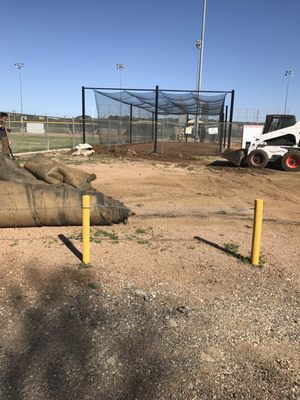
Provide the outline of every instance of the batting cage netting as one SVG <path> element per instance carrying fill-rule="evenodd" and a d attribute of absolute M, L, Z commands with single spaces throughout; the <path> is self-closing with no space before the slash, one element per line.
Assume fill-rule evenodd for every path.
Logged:
<path fill-rule="evenodd" d="M 223 145 L 226 132 L 227 113 L 228 105 L 225 110 L 226 94 L 231 93 L 231 108 L 233 108 L 233 91 L 215 92 L 204 92 L 173 90 L 147 89 L 123 89 L 89 88 L 83 87 L 83 120 L 85 116 L 84 92 L 88 89 L 93 90 L 98 114 L 96 135 L 100 144 L 154 143 L 154 151 L 156 151 L 156 142 L 162 140 L 190 140 L 212 144 L 213 154 Z M 84 135 L 86 129 L 83 127 Z"/>

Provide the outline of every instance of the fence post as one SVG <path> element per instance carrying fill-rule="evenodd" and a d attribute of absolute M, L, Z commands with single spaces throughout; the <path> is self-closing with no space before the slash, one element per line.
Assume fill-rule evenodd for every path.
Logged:
<path fill-rule="evenodd" d="M 259 120 L 259 109 L 257 109 L 256 112 L 256 121 L 258 124 Z"/>
<path fill-rule="evenodd" d="M 165 134 L 164 136 L 165 130 L 165 121 L 163 118 L 161 128 L 161 153 L 163 156 L 164 152 L 164 138 Z"/>
<path fill-rule="evenodd" d="M 48 116 L 46 116 L 46 133 L 47 147 L 47 151 L 51 150 L 50 149 L 49 136 L 49 127 L 48 120 Z"/>
<path fill-rule="evenodd" d="M 154 142 L 154 114 L 152 111 L 152 118 L 151 133 L 151 141 Z"/>
<path fill-rule="evenodd" d="M 153 152 L 154 154 L 157 153 L 157 146 L 158 122 L 158 110 L 159 92 L 159 86 L 156 86 L 155 91 L 155 116 L 154 133 L 154 145 Z"/>
<path fill-rule="evenodd" d="M 223 132 L 224 126 L 224 111 L 223 109 L 219 117 L 218 132 L 219 136 L 218 141 L 217 155 L 222 153 L 223 140 L 224 130 Z"/>
<path fill-rule="evenodd" d="M 230 111 L 229 122 L 228 139 L 227 145 L 228 149 L 230 148 L 231 144 L 231 140 L 232 128 L 233 118 L 234 104 L 235 90 L 232 90 L 231 93 L 231 98 Z"/>
<path fill-rule="evenodd" d="M 75 147 L 75 120 L 73 116 L 72 118 L 72 144 L 74 150 Z"/>
<path fill-rule="evenodd" d="M 130 108 L 130 116 L 129 131 L 129 143 L 132 144 L 132 123 L 133 111 L 133 107 L 131 103 Z"/>
<path fill-rule="evenodd" d="M 224 132 L 224 139 L 223 146 L 225 149 L 226 145 L 226 138 L 227 132 L 228 116 L 228 105 L 226 105 L 225 110 L 225 117 Z"/>

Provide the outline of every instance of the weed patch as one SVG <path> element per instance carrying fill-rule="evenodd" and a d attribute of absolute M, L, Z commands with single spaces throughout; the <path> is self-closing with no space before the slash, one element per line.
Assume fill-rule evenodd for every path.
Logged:
<path fill-rule="evenodd" d="M 231 242 L 229 243 L 224 243 L 224 248 L 227 254 L 234 256 L 243 263 L 247 264 L 251 264 L 251 255 L 245 256 L 239 253 L 239 245 L 235 243 Z M 260 255 L 258 267 L 263 267 L 266 263 L 266 258 L 263 254 L 261 255 Z"/>

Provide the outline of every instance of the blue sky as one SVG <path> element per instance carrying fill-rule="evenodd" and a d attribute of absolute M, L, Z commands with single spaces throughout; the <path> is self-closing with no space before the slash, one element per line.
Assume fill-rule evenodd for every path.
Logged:
<path fill-rule="evenodd" d="M 1 82 L 1 95 L 0 110 L 20 111 L 19 72 L 14 66 L 15 61 L 26 64 L 22 70 L 23 106 L 24 113 L 35 113 L 62 116 L 75 116 L 81 114 L 81 86 L 119 87 L 120 75 L 116 63 L 124 63 L 126 67 L 122 74 L 122 86 L 130 88 L 153 88 L 157 85 L 164 89 L 195 89 L 197 73 L 197 50 L 194 43 L 201 35 L 203 0 L 154 0 L 150 1 L 136 0 L 88 0 L 84 2 L 65 0 L 40 1 L 36 0 L 10 0 L 1 5 L 1 30 L 2 54 L 0 66 Z M 294 75 L 290 80 L 287 109 L 300 119 L 299 89 L 300 85 L 300 54 L 299 50 L 300 32 L 299 24 L 300 0 L 207 0 L 207 5 L 202 84 L 202 90 L 236 90 L 236 109 L 258 109 L 283 112 L 287 82 L 284 72 L 288 69 L 294 70 Z M 87 112 L 91 114 L 93 107 L 93 96 L 87 97 Z"/>

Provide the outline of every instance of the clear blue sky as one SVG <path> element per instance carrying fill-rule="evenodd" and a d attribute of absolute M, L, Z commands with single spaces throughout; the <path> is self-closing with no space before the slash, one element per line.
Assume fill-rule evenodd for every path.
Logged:
<path fill-rule="evenodd" d="M 63 116 L 81 115 L 81 86 L 120 87 L 119 72 L 116 68 L 116 63 L 124 63 L 126 67 L 122 74 L 122 86 L 132 88 L 151 88 L 157 85 L 165 89 L 195 89 L 197 73 L 197 50 L 194 43 L 201 35 L 203 0 L 89 0 L 85 1 L 63 0 L 42 1 L 34 0 L 11 0 L 1 4 L 1 31 L 2 53 L 0 66 L 1 80 L 1 95 L 0 110 L 20 111 L 19 72 L 14 66 L 15 61 L 26 64 L 22 70 L 23 104 L 24 113 L 34 113 Z M 236 90 L 236 109 L 259 109 L 283 111 L 287 82 L 283 72 L 288 69 L 294 70 L 294 75 L 290 80 L 288 103 L 288 110 L 300 119 L 300 26 L 299 22 L 300 0 L 207 0 L 207 7 L 203 67 L 202 90 Z M 87 101 L 87 112 L 91 113 L 92 101 L 92 96 Z"/>

